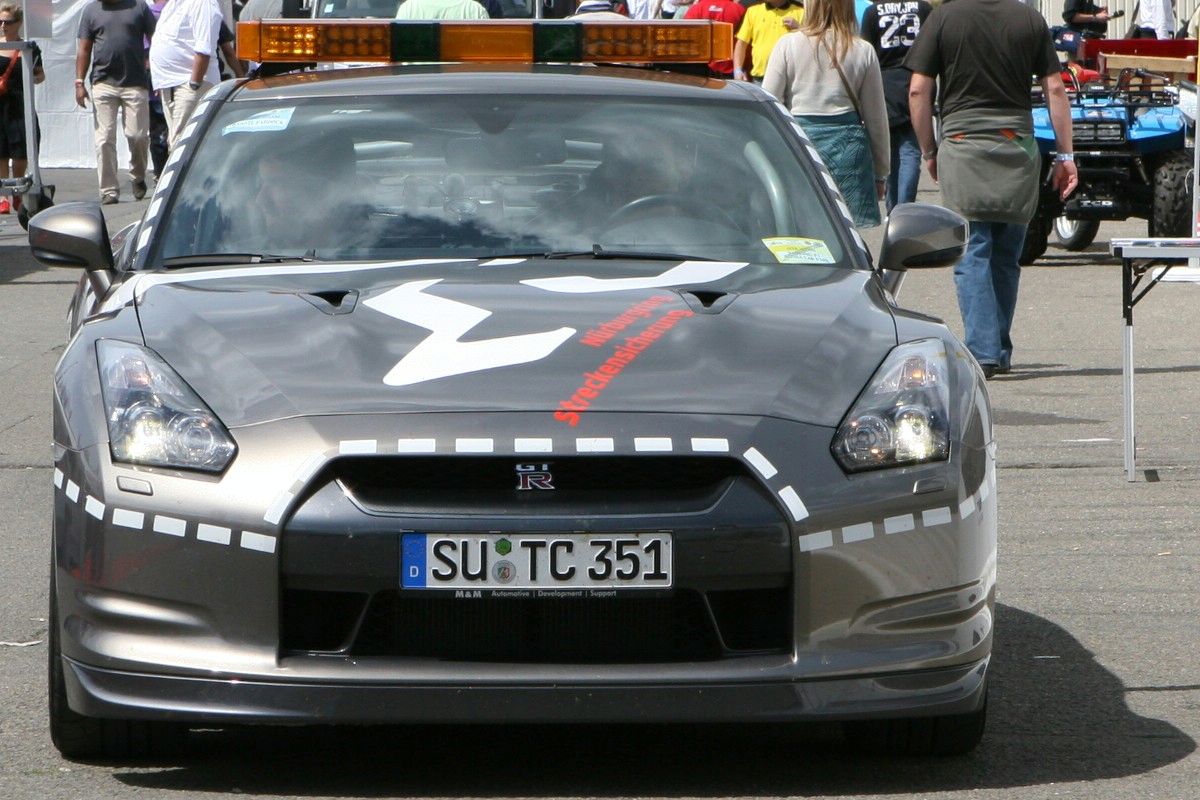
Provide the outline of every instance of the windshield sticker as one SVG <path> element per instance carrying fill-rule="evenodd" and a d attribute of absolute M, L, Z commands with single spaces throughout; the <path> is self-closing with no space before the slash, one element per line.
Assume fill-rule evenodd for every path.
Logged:
<path fill-rule="evenodd" d="M 779 263 L 790 264 L 833 264 L 837 261 L 824 241 L 817 239 L 794 237 L 771 237 L 762 239 L 763 244 L 770 250 Z"/>
<path fill-rule="evenodd" d="M 335 7 L 335 3 L 327 3 L 324 8 L 324 13 L 328 15 L 333 13 Z"/>
<path fill-rule="evenodd" d="M 279 109 L 274 109 L 257 113 L 243 120 L 226 125 L 222 130 L 222 136 L 233 133 L 246 132 L 279 131 L 287 129 L 296 107 Z"/>

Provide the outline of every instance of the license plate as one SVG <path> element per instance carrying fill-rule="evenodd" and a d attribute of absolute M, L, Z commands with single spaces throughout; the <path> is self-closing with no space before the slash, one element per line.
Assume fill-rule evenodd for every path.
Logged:
<path fill-rule="evenodd" d="M 401 587 L 407 589 L 498 590 L 555 588 L 602 589 L 670 588 L 672 584 L 672 537 L 668 532 L 631 534 L 577 535 L 428 534 L 408 533 L 402 535 L 401 560 Z"/>

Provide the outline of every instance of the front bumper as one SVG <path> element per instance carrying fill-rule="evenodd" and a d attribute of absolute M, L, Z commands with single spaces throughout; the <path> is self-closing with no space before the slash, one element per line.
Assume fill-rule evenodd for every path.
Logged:
<path fill-rule="evenodd" d="M 152 675 L 101 669 L 63 659 L 70 707 L 88 716 L 126 719 L 177 720 L 206 724 L 393 723 L 567 723 L 640 722 L 645 723 L 814 721 L 961 714 L 977 711 L 984 701 L 988 657 L 960 667 L 874 676 L 813 681 L 759 680 L 753 681 L 517 684 L 466 682 L 431 685 L 391 685 L 229 680 Z"/>

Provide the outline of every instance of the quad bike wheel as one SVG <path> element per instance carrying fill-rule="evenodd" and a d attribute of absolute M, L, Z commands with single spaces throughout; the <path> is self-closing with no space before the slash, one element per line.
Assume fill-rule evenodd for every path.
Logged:
<path fill-rule="evenodd" d="M 1178 238 L 1191 236 L 1193 152 L 1189 150 L 1171 152 L 1158 163 L 1153 176 L 1153 199 L 1149 230 L 1150 236 Z"/>
<path fill-rule="evenodd" d="M 1098 220 L 1071 220 L 1064 216 L 1060 216 L 1054 220 L 1053 226 L 1059 243 L 1063 248 L 1069 251 L 1081 251 L 1088 247 L 1095 240 L 1100 224 Z"/>

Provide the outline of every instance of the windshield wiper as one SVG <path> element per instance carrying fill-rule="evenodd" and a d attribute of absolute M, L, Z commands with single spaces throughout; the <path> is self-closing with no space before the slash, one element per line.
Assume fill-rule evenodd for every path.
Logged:
<path fill-rule="evenodd" d="M 214 266 L 240 264 L 270 264 L 296 262 L 300 263 L 317 261 L 314 249 L 302 256 L 290 255 L 236 253 L 192 254 L 165 258 L 162 262 L 162 267 Z"/>
<path fill-rule="evenodd" d="M 501 254 L 488 257 L 493 259 L 504 258 L 539 258 L 552 260 L 563 259 L 587 258 L 599 260 L 617 259 L 663 261 L 712 261 L 716 259 L 700 256 L 661 252 L 605 249 L 596 243 L 591 250 L 567 251 L 537 251 Z"/>

